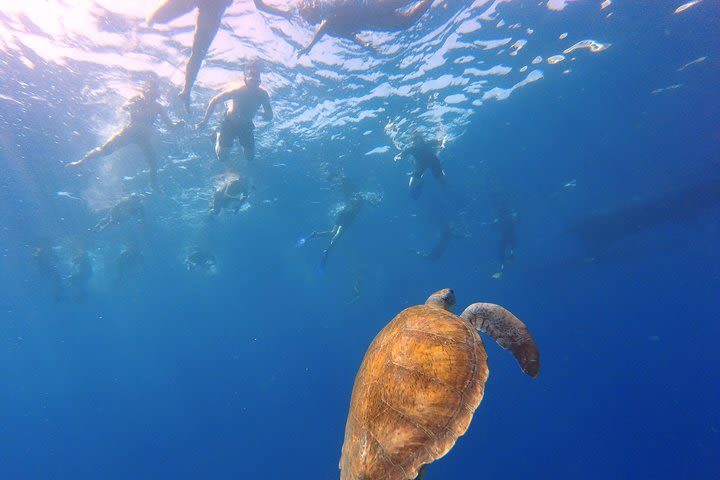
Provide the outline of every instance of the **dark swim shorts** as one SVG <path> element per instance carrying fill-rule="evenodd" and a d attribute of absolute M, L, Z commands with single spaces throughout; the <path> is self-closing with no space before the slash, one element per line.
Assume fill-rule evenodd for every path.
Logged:
<path fill-rule="evenodd" d="M 220 145 L 223 147 L 231 147 L 235 139 L 237 138 L 242 146 L 253 148 L 255 144 L 254 137 L 254 124 L 250 121 L 226 116 L 221 124 L 220 133 Z"/>

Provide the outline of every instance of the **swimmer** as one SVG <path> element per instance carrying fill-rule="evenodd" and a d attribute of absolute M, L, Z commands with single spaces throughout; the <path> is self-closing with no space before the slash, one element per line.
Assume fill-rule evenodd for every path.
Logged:
<path fill-rule="evenodd" d="M 363 206 L 364 200 L 360 194 L 356 193 L 351 196 L 346 203 L 342 206 L 338 212 L 333 226 L 331 230 L 323 231 L 314 231 L 307 237 L 308 239 L 324 237 L 330 237 L 330 242 L 322 254 L 321 261 L 321 268 L 325 268 L 328 256 L 330 252 L 338 240 L 344 233 L 349 225 L 352 223 Z"/>
<path fill-rule="evenodd" d="M 442 257 L 449 245 L 452 239 L 456 239 L 469 238 L 469 235 L 465 234 L 457 233 L 452 225 L 445 222 L 442 227 L 441 234 L 437 242 L 430 251 L 415 251 L 416 254 L 431 261 L 435 261 Z"/>
<path fill-rule="evenodd" d="M 168 126 L 175 127 L 182 125 L 183 121 L 172 121 L 169 117 L 164 106 L 159 103 L 160 91 L 156 81 L 147 81 L 140 93 L 130 98 L 121 108 L 129 113 L 129 122 L 106 141 L 103 145 L 92 150 L 79 160 L 65 165 L 69 167 L 79 166 L 88 160 L 109 155 L 122 147 L 132 144 L 139 146 L 143 152 L 150 168 L 150 180 L 153 190 L 158 191 L 157 178 L 157 155 L 151 140 L 152 132 L 155 131 L 154 124 L 159 116 Z"/>
<path fill-rule="evenodd" d="M 423 176 L 426 170 L 430 169 L 434 177 L 441 183 L 445 183 L 446 177 L 436 150 L 442 146 L 437 144 L 437 142 L 426 140 L 421 133 L 417 132 L 413 135 L 413 140 L 412 144 L 398 155 L 394 159 L 398 161 L 408 157 L 413 157 L 414 161 L 414 169 L 410 175 L 409 184 L 409 189 L 411 197 L 415 199 L 419 198 L 423 181 Z"/>
<path fill-rule="evenodd" d="M 322 253 L 321 262 L 321 268 L 325 268 L 328 256 L 330 252 L 349 226 L 355 219 L 365 203 L 366 197 L 362 193 L 358 192 L 353 183 L 347 176 L 341 175 L 339 181 L 339 188 L 345 199 L 344 203 L 339 209 L 336 214 L 334 224 L 330 230 L 322 231 L 313 231 L 306 239 L 310 239 L 324 237 L 330 237 L 329 244 Z"/>
<path fill-rule="evenodd" d="M 309 53 L 316 43 L 326 34 L 333 36 L 352 40 L 364 47 L 372 50 L 372 46 L 358 35 L 360 31 L 402 31 L 413 25 L 432 6 L 433 0 L 421 0 L 408 10 L 404 10 L 406 6 L 416 3 L 411 0 L 376 0 L 372 2 L 365 0 L 350 1 L 346 0 L 297 0 L 297 10 L 301 17 L 310 24 L 320 24 L 309 44 L 298 52 L 298 56 Z M 284 10 L 271 6 L 264 0 L 254 0 L 256 7 L 260 10 L 273 14 L 288 17 L 292 14 L 290 10 Z"/>
<path fill-rule="evenodd" d="M 263 109 L 263 118 L 268 121 L 274 118 L 267 91 L 260 86 L 261 81 L 259 69 L 252 65 L 245 69 L 245 84 L 240 87 L 227 90 L 220 93 L 211 100 L 201 121 L 196 125 L 196 129 L 202 129 L 206 124 L 216 105 L 228 101 L 232 101 L 225 115 L 215 139 L 215 149 L 218 160 L 224 163 L 228 158 L 234 141 L 237 137 L 244 150 L 245 157 L 249 161 L 253 160 L 255 153 L 254 125 L 253 119 L 261 105 Z"/>
<path fill-rule="evenodd" d="M 231 5 L 233 0 L 164 0 L 147 18 L 147 24 L 151 27 L 156 23 L 168 23 L 197 8 L 198 12 L 191 53 L 186 66 L 184 87 L 178 96 L 183 102 L 188 111 L 190 104 L 190 95 L 202 63 L 220 27 L 222 18 L 227 8 Z"/>

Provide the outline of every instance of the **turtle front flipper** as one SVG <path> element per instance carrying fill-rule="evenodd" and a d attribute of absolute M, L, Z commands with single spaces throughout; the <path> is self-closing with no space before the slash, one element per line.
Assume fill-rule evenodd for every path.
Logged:
<path fill-rule="evenodd" d="M 540 371 L 539 350 L 526 325 L 506 309 L 496 304 L 482 303 L 476 303 L 467 307 L 460 317 L 469 322 L 480 331 L 489 335 L 503 348 L 510 350 L 524 372 L 534 378 Z"/>

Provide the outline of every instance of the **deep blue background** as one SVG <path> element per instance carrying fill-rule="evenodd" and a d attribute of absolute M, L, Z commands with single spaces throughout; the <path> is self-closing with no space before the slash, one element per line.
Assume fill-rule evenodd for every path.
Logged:
<path fill-rule="evenodd" d="M 179 259 L 184 225 L 157 226 L 170 204 L 160 198 L 149 200 L 142 271 L 118 287 L 92 291 L 86 302 L 55 301 L 32 262 L 31 249 L 49 238 L 69 238 L 84 246 L 121 239 L 119 232 L 97 239 L 86 233 L 97 216 L 54 193 L 76 187 L 57 159 L 76 158 L 85 146 L 63 142 L 64 124 L 47 113 L 85 108 L 70 99 L 81 79 L 50 65 L 31 72 L 9 58 L 10 68 L 37 90 L 51 83 L 69 93 L 21 112 L 8 102 L 0 103 L 3 118 L 0 196 L 0 478 L 335 478 L 354 374 L 371 339 L 400 309 L 423 301 L 432 290 L 454 287 L 460 308 L 476 300 L 505 305 L 529 325 L 542 351 L 542 370 L 536 381 L 524 377 L 509 354 L 487 340 L 491 372 L 485 396 L 469 430 L 450 453 L 430 467 L 427 478 L 720 478 L 720 376 L 717 371 L 720 291 L 720 205 L 682 222 L 658 226 L 628 237 L 594 262 L 585 262 L 578 242 L 564 231 L 587 214 L 660 197 L 678 188 L 720 178 L 719 25 L 717 6 L 704 4 L 706 15 L 668 16 L 669 2 L 638 2 L 611 23 L 575 27 L 595 36 L 612 39 L 613 47 L 573 68 L 573 75 L 547 73 L 545 80 L 514 93 L 510 100 L 480 107 L 465 136 L 443 153 L 449 186 L 442 190 L 430 178 L 418 202 L 406 198 L 404 165 L 348 159 L 341 164 L 362 188 L 385 193 L 381 206 L 366 208 L 332 254 L 326 274 L 316 272 L 321 246 L 311 242 L 299 250 L 294 241 L 327 223 L 327 211 L 336 199 L 318 175 L 312 150 L 302 158 L 285 158 L 281 152 L 263 152 L 267 161 L 253 166 L 259 197 L 279 199 L 213 225 L 206 242 L 221 262 L 218 276 L 188 275 Z M 488 185 L 508 193 L 519 218 L 517 259 L 500 280 L 496 280 L 498 231 L 484 224 L 493 218 Z M 472 238 L 455 241 L 439 262 L 427 263 L 409 250 L 431 247 L 440 222 L 462 218 Z M 569 10 L 540 20 L 567 25 Z M 700 55 L 709 59 L 680 73 L 675 69 Z M 677 82 L 684 87 L 655 95 L 651 91 Z M 362 296 L 352 303 L 354 281 L 360 281 Z M 14 82 L 3 76 L 4 93 L 13 94 Z M 324 157 L 340 154 L 327 145 Z M 209 159 L 209 145 L 196 146 Z M 286 160 L 286 170 L 269 166 Z M 71 128 L 89 131 L 80 121 Z M 562 188 L 576 178 L 577 188 Z"/>

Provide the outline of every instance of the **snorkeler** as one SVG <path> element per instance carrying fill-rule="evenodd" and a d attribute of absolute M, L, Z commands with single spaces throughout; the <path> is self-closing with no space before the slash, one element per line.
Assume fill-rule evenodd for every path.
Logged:
<path fill-rule="evenodd" d="M 456 231 L 453 225 L 448 223 L 443 223 L 439 238 L 430 251 L 425 251 L 415 250 L 416 254 L 431 261 L 436 261 L 444 254 L 448 247 L 451 240 L 456 239 L 469 238 L 469 235 L 456 232 Z"/>
<path fill-rule="evenodd" d="M 213 195 L 210 208 L 210 214 L 214 216 L 218 214 L 225 208 L 234 208 L 235 213 L 239 210 L 248 197 L 248 182 L 244 179 L 240 178 L 237 174 L 231 173 L 230 174 L 222 175 L 217 178 L 216 185 Z"/>
<path fill-rule="evenodd" d="M 334 224 L 330 230 L 324 231 L 314 231 L 306 238 L 310 239 L 324 237 L 330 237 L 330 242 L 322 254 L 321 263 L 321 268 L 325 268 L 328 256 L 330 252 L 338 240 L 344 233 L 349 225 L 353 222 L 365 203 L 365 197 L 362 193 L 358 192 L 350 179 L 343 175 L 340 179 L 339 183 L 340 189 L 345 198 L 345 202 L 339 209 L 336 214 Z M 303 245 L 306 239 L 301 239 L 298 245 Z"/>
<path fill-rule="evenodd" d="M 413 0 L 377 0 L 371 3 L 367 1 L 327 0 L 297 0 L 297 9 L 300 16 L 310 24 L 320 24 L 309 44 L 298 52 L 298 56 L 308 53 L 319 40 L 326 34 L 337 37 L 345 38 L 355 41 L 365 48 L 372 49 L 371 45 L 358 36 L 359 31 L 400 31 L 409 28 L 432 6 L 433 0 L 422 0 L 408 10 L 400 10 L 409 5 L 415 3 Z M 268 5 L 265 0 L 254 0 L 256 7 L 260 10 L 273 14 L 288 17 L 292 14 L 290 10 L 284 10 Z"/>
<path fill-rule="evenodd" d="M 446 176 L 436 151 L 437 148 L 442 146 L 433 141 L 426 140 L 421 133 L 417 132 L 413 135 L 413 143 L 407 148 L 395 157 L 396 162 L 411 156 L 414 158 L 414 169 L 410 175 L 409 184 L 409 188 L 410 194 L 413 199 L 418 199 L 421 192 L 423 176 L 426 170 L 430 169 L 436 179 L 442 183 L 445 182 Z"/>
<path fill-rule="evenodd" d="M 134 218 L 138 222 L 144 222 L 145 214 L 144 207 L 140 195 L 133 194 L 122 199 L 112 206 L 108 212 L 96 225 L 92 231 L 99 233 L 111 226 L 120 224 Z"/>
<path fill-rule="evenodd" d="M 132 144 L 138 145 L 142 150 L 150 168 L 150 180 L 152 188 L 157 191 L 157 155 L 152 143 L 151 135 L 154 130 L 154 124 L 159 116 L 168 125 L 174 127 L 184 124 L 182 120 L 173 122 L 169 117 L 164 106 L 159 103 L 160 92 L 156 81 L 147 81 L 143 87 L 142 91 L 125 102 L 121 109 L 127 111 L 130 117 L 128 123 L 112 136 L 102 145 L 92 150 L 79 160 L 65 165 L 69 167 L 78 166 L 90 159 L 106 156 L 125 146 Z"/>
<path fill-rule="evenodd" d="M 308 237 L 308 239 L 323 237 L 330 237 L 330 242 L 322 254 L 321 261 L 321 268 L 325 268 L 328 256 L 331 250 L 335 245 L 337 241 L 343 234 L 347 228 L 354 220 L 364 204 L 364 199 L 361 194 L 355 192 L 340 209 L 337 213 L 335 221 L 331 230 L 325 231 L 313 231 Z"/>
<path fill-rule="evenodd" d="M 178 95 L 188 110 L 190 103 L 190 94 L 203 61 L 213 40 L 218 32 L 222 18 L 227 8 L 231 5 L 233 0 L 164 0 L 147 18 L 147 24 L 151 27 L 156 23 L 167 23 L 178 18 L 197 7 L 198 13 L 192 47 L 191 55 L 186 65 L 185 82 L 183 89 Z"/>
<path fill-rule="evenodd" d="M 253 160 L 255 153 L 254 125 L 253 118 L 262 104 L 263 110 L 263 118 L 268 121 L 274 118 L 268 94 L 266 90 L 260 87 L 261 80 L 259 70 L 254 66 L 248 66 L 245 71 L 245 85 L 224 91 L 214 97 L 210 102 L 203 118 L 196 126 L 197 130 L 203 128 L 207 123 L 209 117 L 217 104 L 230 100 L 231 104 L 225 114 L 217 135 L 215 149 L 218 160 L 224 162 L 228 159 L 234 140 L 238 139 L 244 150 L 245 157 L 248 161 Z"/>
<path fill-rule="evenodd" d="M 501 263 L 499 271 L 493 274 L 493 278 L 497 279 L 501 278 L 506 268 L 513 264 L 515 258 L 516 244 L 517 240 L 516 235 L 517 214 L 510 206 L 508 194 L 490 194 L 495 205 L 497 216 L 493 223 L 500 231 L 500 239 L 498 252 L 498 256 Z"/>

